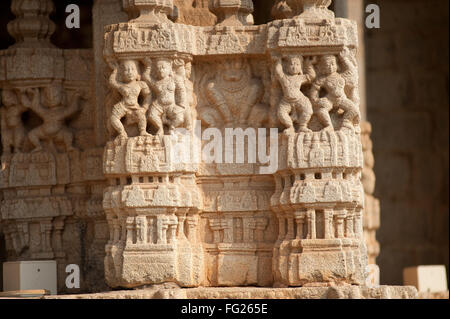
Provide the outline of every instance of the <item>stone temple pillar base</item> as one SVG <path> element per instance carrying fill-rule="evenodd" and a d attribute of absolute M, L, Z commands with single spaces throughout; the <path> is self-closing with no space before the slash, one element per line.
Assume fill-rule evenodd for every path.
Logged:
<path fill-rule="evenodd" d="M 410 286 L 380 286 L 375 288 L 347 285 L 349 286 L 311 287 L 289 288 L 267 288 L 245 287 L 203 288 L 162 288 L 158 286 L 151 288 L 135 290 L 128 290 L 93 294 L 50 296 L 44 296 L 43 299 L 153 299 L 418 299 L 417 288 Z"/>

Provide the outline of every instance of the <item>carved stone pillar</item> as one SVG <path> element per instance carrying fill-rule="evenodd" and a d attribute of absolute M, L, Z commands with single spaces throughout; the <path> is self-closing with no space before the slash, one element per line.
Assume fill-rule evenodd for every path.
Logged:
<path fill-rule="evenodd" d="M 271 103 L 278 111 L 278 116 L 284 131 L 280 134 L 279 163 L 276 175 L 283 176 L 285 183 L 278 183 L 272 199 L 272 208 L 279 216 L 296 215 L 306 210 L 306 238 L 291 240 L 293 249 L 284 243 L 276 244 L 274 250 L 274 263 L 279 265 L 275 281 L 281 285 L 319 285 L 343 282 L 361 285 L 365 283 L 367 257 L 364 242 L 355 233 L 355 219 L 363 204 L 363 189 L 359 178 L 363 165 L 360 130 L 360 120 L 357 84 L 358 73 L 355 55 L 357 46 L 356 27 L 352 22 L 342 19 L 334 19 L 334 14 L 327 9 L 331 1 L 298 0 L 284 2 L 291 6 L 293 19 L 289 24 L 285 20 L 272 23 L 279 28 L 276 39 L 270 48 L 273 64 L 273 82 L 281 97 Z M 332 97 L 324 86 L 335 85 L 341 88 L 335 92 L 349 108 L 340 116 L 330 114 L 329 110 L 343 108 L 342 104 Z M 311 85 L 311 92 L 296 94 L 305 82 Z M 300 69 L 303 69 L 304 82 L 294 80 Z M 326 36 L 319 36 L 327 30 L 333 30 Z M 297 110 L 297 117 L 292 116 L 292 109 Z M 348 213 L 344 219 L 341 213 L 344 209 Z"/>
<path fill-rule="evenodd" d="M 165 282 L 175 282 L 182 286 L 318 286 L 338 284 L 364 285 L 366 276 L 367 252 L 361 233 L 363 190 L 361 179 L 363 165 L 358 88 L 358 67 L 355 57 L 358 45 L 356 24 L 346 19 L 336 19 L 328 7 L 331 1 L 285 1 L 292 11 L 288 19 L 274 21 L 262 26 L 253 26 L 248 18 L 252 8 L 251 1 L 210 1 L 210 9 L 220 17 L 214 27 L 198 27 L 174 23 L 167 19 L 172 3 L 167 1 L 124 1 L 130 22 L 106 26 L 104 57 L 109 67 L 106 73 L 111 91 L 105 106 L 108 141 L 105 148 L 103 166 L 108 183 L 103 202 L 113 240 L 106 246 L 105 275 L 111 287 L 134 287 Z M 261 154 L 251 153 L 253 146 L 275 162 L 271 170 Z M 186 154 L 189 160 L 179 162 Z"/>
<path fill-rule="evenodd" d="M 15 48 L 51 48 L 55 46 L 50 43 L 50 38 L 55 30 L 55 24 L 49 19 L 49 15 L 54 11 L 54 5 L 52 0 L 12 0 L 11 5 L 11 10 L 16 15 L 16 19 L 8 23 L 8 32 L 15 38 L 16 42 L 13 46 Z"/>
<path fill-rule="evenodd" d="M 114 96 L 106 104 L 109 141 L 105 147 L 104 172 L 109 184 L 104 193 L 104 208 L 108 216 L 122 216 L 126 219 L 127 236 L 109 245 L 105 263 L 105 273 L 108 284 L 113 287 L 134 287 L 171 281 L 186 287 L 199 285 L 203 275 L 202 254 L 192 222 L 201 207 L 200 193 L 196 186 L 195 175 L 199 165 L 190 158 L 185 162 L 183 156 L 190 153 L 195 145 L 188 95 L 189 82 L 186 71 L 193 58 L 189 42 L 177 40 L 187 36 L 187 26 L 176 25 L 167 18 L 172 9 L 172 0 L 156 0 L 134 1 L 124 1 L 124 9 L 138 17 L 122 24 L 107 26 L 105 38 L 105 58 L 112 71 L 109 76 L 109 83 Z M 147 242 L 135 241 L 145 221 L 149 224 Z M 184 220 L 189 215 L 189 231 L 190 242 L 186 240 Z M 122 117 L 127 121 L 121 122 Z"/>
<path fill-rule="evenodd" d="M 101 196 L 96 187 L 103 178 L 101 172 L 101 152 L 92 147 L 90 140 L 94 132 L 94 124 L 91 120 L 90 86 L 93 53 L 89 50 L 61 50 L 49 42 L 56 25 L 48 18 L 54 9 L 52 0 L 13 0 L 10 7 L 17 18 L 8 24 L 8 30 L 17 42 L 9 48 L 0 52 L 0 83 L 2 102 L 0 108 L 2 147 L 0 182 L 2 223 L 19 226 L 18 236 L 22 236 L 20 245 L 8 250 L 8 260 L 58 259 L 58 290 L 65 291 L 65 265 L 72 263 L 81 264 L 81 254 L 89 255 L 86 251 L 75 254 L 64 254 L 74 246 L 79 247 L 80 236 L 76 233 L 78 218 L 89 216 L 89 199 Z M 62 238 L 72 238 L 68 241 Z"/>
<path fill-rule="evenodd" d="M 376 178 L 373 170 L 374 166 L 374 157 L 372 151 L 372 142 L 370 138 L 371 126 L 369 122 L 362 122 L 362 143 L 364 158 L 364 167 L 362 173 L 362 179 L 365 195 L 365 204 L 363 216 L 363 222 L 364 236 L 367 247 L 368 253 L 369 270 L 368 285 L 375 286 L 379 285 L 379 281 L 380 273 L 379 268 L 376 264 L 376 259 L 380 252 L 380 246 L 376 238 L 376 232 L 380 226 L 380 204 L 378 199 L 374 197 L 375 185 Z"/>

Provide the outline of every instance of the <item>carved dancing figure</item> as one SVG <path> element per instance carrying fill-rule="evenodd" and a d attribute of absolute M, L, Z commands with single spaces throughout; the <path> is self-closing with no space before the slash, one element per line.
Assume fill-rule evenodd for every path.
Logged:
<path fill-rule="evenodd" d="M 120 137 L 126 138 L 128 135 L 121 121 L 122 117 L 126 117 L 127 124 L 135 124 L 137 123 L 140 135 L 145 136 L 150 135 L 147 131 L 147 126 L 146 113 L 149 107 L 151 99 L 151 92 L 147 84 L 141 80 L 138 70 L 138 65 L 136 61 L 130 60 L 121 61 L 120 67 L 116 61 L 109 61 L 110 66 L 113 70 L 109 80 L 110 86 L 118 91 L 122 99 L 119 103 L 115 104 L 112 109 L 112 113 L 110 119 L 111 126 L 116 130 Z M 142 108 L 139 104 L 139 97 L 142 96 L 144 100 L 143 101 Z M 120 68 L 120 81 L 117 81 L 117 75 Z"/>
<path fill-rule="evenodd" d="M 184 125 L 188 130 L 192 130 L 192 109 L 195 105 L 195 99 L 193 83 L 190 81 L 192 69 L 192 65 L 191 62 L 184 63 L 186 62 L 182 59 L 178 59 L 174 61 L 175 71 L 175 77 L 178 87 L 184 87 L 186 100 L 185 101 Z"/>
<path fill-rule="evenodd" d="M 282 58 L 276 55 L 275 60 L 275 70 L 274 74 L 281 86 L 283 94 L 282 99 L 277 108 L 277 115 L 280 121 L 285 127 L 284 133 L 295 133 L 294 121 L 298 123 L 300 132 L 312 132 L 307 126 L 313 114 L 313 109 L 310 100 L 302 93 L 301 88 L 305 83 L 310 83 L 316 76 L 313 65 L 314 59 L 305 59 L 305 66 L 307 73 L 303 75 L 303 57 L 299 56 L 287 56 L 286 73 L 283 69 Z"/>
<path fill-rule="evenodd" d="M 76 91 L 68 106 L 63 105 L 63 89 L 61 85 L 54 84 L 43 88 L 43 107 L 40 101 L 40 92 L 38 88 L 28 89 L 21 96 L 23 104 L 33 110 L 44 120 L 42 125 L 32 130 L 27 136 L 34 147 L 33 152 L 37 152 L 42 151 L 41 139 L 46 139 L 55 140 L 64 142 L 67 151 L 72 151 L 77 149 L 72 145 L 73 138 L 73 134 L 65 125 L 65 119 L 76 113 L 79 109 L 79 100 L 81 93 Z M 27 95 L 32 95 L 30 100 Z"/>
<path fill-rule="evenodd" d="M 143 75 L 144 79 L 150 87 L 156 94 L 156 99 L 154 99 L 148 115 L 148 119 L 157 129 L 157 135 L 163 136 L 164 132 L 164 123 L 169 127 L 169 133 L 173 132 L 174 129 L 181 126 L 185 121 L 185 117 L 187 105 L 186 92 L 184 84 L 177 80 L 173 72 L 172 61 L 166 58 L 158 58 L 156 61 L 156 72 L 157 78 L 153 79 L 151 75 L 151 59 L 145 59 L 146 69 Z"/>
<path fill-rule="evenodd" d="M 346 70 L 341 74 L 337 72 L 338 68 L 336 56 L 332 55 L 325 55 L 320 58 L 317 66 L 319 75 L 315 80 L 311 89 L 311 99 L 313 102 L 316 114 L 323 125 L 325 130 L 333 129 L 332 123 L 329 112 L 333 110 L 343 109 L 343 126 L 354 130 L 353 123 L 360 123 L 360 112 L 356 103 L 360 99 L 355 97 L 357 94 L 357 72 L 356 68 L 349 59 L 349 50 L 347 49 L 341 52 L 339 56 Z M 353 100 L 348 98 L 345 91 L 346 86 L 350 87 Z"/>
<path fill-rule="evenodd" d="M 4 154 L 11 154 L 11 149 L 15 153 L 20 152 L 22 148 L 25 137 L 25 129 L 21 117 L 28 108 L 18 101 L 18 95 L 11 89 L 6 89 L 2 91 L 2 103 L 4 108 L 0 109 L 1 121 L 1 136 Z"/>

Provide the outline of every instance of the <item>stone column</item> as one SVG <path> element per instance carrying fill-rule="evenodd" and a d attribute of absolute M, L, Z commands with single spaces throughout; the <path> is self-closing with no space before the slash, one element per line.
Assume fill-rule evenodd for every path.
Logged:
<path fill-rule="evenodd" d="M 364 155 L 364 167 L 362 173 L 362 181 L 365 195 L 365 206 L 363 216 L 363 222 L 364 236 L 368 251 L 369 271 L 368 284 L 374 286 L 379 285 L 380 273 L 379 267 L 376 264 L 376 259 L 380 252 L 380 245 L 376 238 L 376 232 L 380 226 L 380 203 L 378 199 L 374 197 L 375 186 L 376 178 L 373 170 L 374 166 L 374 157 L 372 151 L 372 142 L 370 138 L 371 130 L 371 126 L 369 122 L 362 122 L 362 144 Z"/>
<path fill-rule="evenodd" d="M 2 221 L 19 230 L 18 234 L 22 237 L 20 243 L 12 238 L 16 243 L 9 245 L 8 257 L 16 260 L 57 259 L 59 270 L 69 259 L 76 263 L 80 263 L 79 256 L 67 256 L 63 253 L 72 245 L 78 245 L 77 241 L 63 243 L 62 234 L 66 227 L 67 217 L 75 215 L 75 205 L 83 206 L 84 176 L 79 172 L 87 170 L 86 161 L 81 160 L 83 144 L 79 142 L 79 133 L 73 129 L 72 123 L 79 120 L 89 97 L 88 88 L 89 53 L 84 51 L 67 51 L 56 48 L 49 39 L 55 30 L 55 24 L 48 18 L 55 8 L 52 0 L 12 0 L 11 9 L 16 18 L 8 24 L 8 31 L 17 42 L 9 48 L 0 52 L 0 83 L 2 102 L 0 109 L 2 154 L 1 163 L 0 182 Z M 59 291 L 64 290 L 64 272 L 58 271 L 58 283 Z M 30 226 L 24 229 L 24 223 Z M 69 185 L 77 183 L 74 187 Z"/>
<path fill-rule="evenodd" d="M 278 285 L 298 286 L 303 285 L 325 285 L 340 281 L 360 285 L 365 283 L 366 260 L 367 256 L 363 240 L 355 235 L 354 213 L 347 214 L 344 227 L 341 211 L 359 212 L 363 207 L 362 184 L 358 177 L 363 167 L 360 127 L 361 120 L 358 84 L 358 66 L 356 58 L 358 46 L 357 28 L 354 22 L 344 19 L 336 19 L 333 12 L 328 10 L 331 0 L 299 0 L 295 1 L 279 1 L 274 10 L 284 10 L 284 17 L 292 20 L 276 20 L 271 25 L 279 29 L 269 46 L 272 63 L 272 88 L 280 94 L 280 98 L 271 100 L 272 107 L 278 111 L 277 116 L 283 130 L 279 135 L 279 155 L 280 161 L 276 175 L 284 176 L 284 188 L 278 187 L 272 199 L 272 209 L 279 216 L 306 211 L 307 234 L 305 239 L 288 240 L 286 244 L 276 244 L 273 263 L 278 265 L 276 280 Z M 331 85 L 341 88 L 335 91 L 348 106 L 339 117 L 328 112 L 332 109 L 339 109 L 344 106 L 330 94 L 320 94 Z M 301 69 L 311 88 L 310 92 L 296 94 L 303 84 L 294 79 Z M 336 216 L 337 238 L 331 230 Z M 297 108 L 298 115 L 294 118 L 290 110 Z M 290 181 L 295 176 L 301 176 L 293 185 Z M 343 236 L 352 238 L 346 240 Z"/>
<path fill-rule="evenodd" d="M 104 119 L 108 127 L 104 161 L 104 172 L 110 186 L 104 191 L 104 207 L 109 221 L 114 220 L 116 216 L 126 221 L 126 234 L 108 250 L 105 260 L 105 275 L 108 284 L 113 287 L 134 287 L 171 281 L 186 287 L 200 285 L 203 276 L 202 251 L 197 248 L 194 223 L 189 223 L 190 242 L 184 236 L 184 220 L 187 213 L 191 219 L 198 215 L 202 203 L 195 176 L 199 165 L 192 160 L 192 152 L 195 142 L 190 105 L 192 95 L 189 69 L 192 59 L 192 42 L 184 38 L 191 33 L 189 27 L 173 23 L 167 16 L 173 9 L 173 0 L 127 0 L 122 2 L 129 15 L 129 22 L 109 25 L 105 29 L 103 57 L 109 66 L 106 76 L 111 92 L 105 104 L 106 115 Z M 156 238 L 148 243 L 135 242 L 140 226 L 135 224 L 143 219 L 154 220 Z M 188 161 L 178 157 L 189 153 Z M 180 224 L 176 214 L 180 214 Z"/>
<path fill-rule="evenodd" d="M 31 0 L 27 1 L 19 0 L 12 0 L 11 5 L 12 12 L 16 15 L 16 19 L 8 23 L 8 32 L 15 38 L 16 42 L 12 47 L 17 48 L 54 48 L 55 46 L 50 42 L 50 38 L 55 30 L 55 24 L 49 19 L 49 15 L 54 11 L 54 5 L 52 0 Z"/>

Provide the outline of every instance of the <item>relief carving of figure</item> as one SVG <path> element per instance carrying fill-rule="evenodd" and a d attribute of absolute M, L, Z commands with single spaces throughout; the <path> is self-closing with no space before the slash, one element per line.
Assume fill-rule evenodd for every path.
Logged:
<path fill-rule="evenodd" d="M 227 127 L 252 125 L 257 127 L 266 119 L 268 112 L 262 104 L 260 103 L 264 95 L 264 90 L 260 81 L 252 77 L 251 67 L 246 59 L 240 58 L 235 58 L 226 60 L 217 64 L 218 69 L 214 78 L 207 83 L 205 94 L 207 99 L 211 104 L 213 108 L 208 107 L 201 111 L 201 117 L 208 125 L 213 126 L 221 122 Z"/>
<path fill-rule="evenodd" d="M 279 83 L 282 89 L 283 95 L 277 109 L 277 115 L 280 122 L 285 128 L 284 133 L 295 133 L 294 122 L 297 122 L 300 132 L 312 132 L 307 126 L 313 114 L 313 109 L 310 100 L 302 93 L 301 89 L 304 84 L 310 83 L 316 76 L 315 71 L 313 66 L 314 60 L 310 58 L 304 60 L 301 56 L 287 56 L 286 72 L 284 71 L 281 57 L 275 55 L 275 78 Z M 305 63 L 306 74 L 303 73 L 303 60 Z"/>
<path fill-rule="evenodd" d="M 174 61 L 175 73 L 175 78 L 177 83 L 180 87 L 184 87 L 185 95 L 185 103 L 184 125 L 188 130 L 192 130 L 192 110 L 195 106 L 196 103 L 193 84 L 190 80 L 192 72 L 192 66 L 191 62 L 186 62 L 182 59 L 178 59 Z"/>
<path fill-rule="evenodd" d="M 354 129 L 353 124 L 358 124 L 360 121 L 360 112 L 358 107 L 357 86 L 358 79 L 356 67 L 349 58 L 350 52 L 347 48 L 340 53 L 339 57 L 344 69 L 342 73 L 338 73 L 338 69 L 337 58 L 333 55 L 325 55 L 320 58 L 317 66 L 318 70 L 318 75 L 313 84 L 311 90 L 311 99 L 314 105 L 315 113 L 326 130 L 333 129 L 332 123 L 329 112 L 333 110 L 343 110 L 343 127 Z M 346 96 L 346 87 L 349 92 L 352 99 Z"/>
<path fill-rule="evenodd" d="M 122 117 L 126 117 L 127 124 L 135 124 L 137 123 L 140 135 L 143 136 L 150 135 L 147 131 L 147 125 L 146 114 L 150 104 L 151 98 L 151 92 L 147 84 L 140 79 L 137 62 L 132 60 L 126 60 L 121 62 L 120 67 L 115 61 L 110 61 L 110 66 L 113 70 L 109 80 L 110 86 L 118 91 L 122 100 L 113 106 L 110 119 L 110 124 L 122 138 L 126 138 L 128 135 L 121 121 Z M 143 102 L 141 107 L 139 104 L 139 97 L 143 96 Z M 117 75 L 120 68 L 120 81 L 117 81 Z"/>
<path fill-rule="evenodd" d="M 42 88 L 43 95 L 42 104 L 41 103 L 40 91 L 38 88 L 28 89 L 21 95 L 22 104 L 31 109 L 42 118 L 43 124 L 29 132 L 28 137 L 34 148 L 31 152 L 38 152 L 43 150 L 41 140 L 46 139 L 52 141 L 62 141 L 65 145 L 67 151 L 72 151 L 77 149 L 72 145 L 73 139 L 73 134 L 65 125 L 65 120 L 79 110 L 79 100 L 81 93 L 77 90 L 71 100 L 67 108 L 64 103 L 63 87 L 59 84 L 53 84 Z"/>
<path fill-rule="evenodd" d="M 4 107 L 0 109 L 1 119 L 1 133 L 3 149 L 4 154 L 11 154 L 11 152 L 16 153 L 21 151 L 26 134 L 24 126 L 22 122 L 21 116 L 28 108 L 21 103 L 20 104 L 17 93 L 10 89 L 6 89 L 2 91 L 2 103 Z"/>
<path fill-rule="evenodd" d="M 169 135 L 175 128 L 179 127 L 188 122 L 186 114 L 189 114 L 189 107 L 186 96 L 186 91 L 184 81 L 174 74 L 173 69 L 173 64 L 171 60 L 166 58 L 158 58 L 155 63 L 156 65 L 156 78 L 151 77 L 152 63 L 151 59 L 145 59 L 146 71 L 145 69 L 143 76 L 144 79 L 156 95 L 150 108 L 148 116 L 149 122 L 157 128 L 157 135 L 164 135 L 164 125 L 168 126 L 169 130 Z"/>

